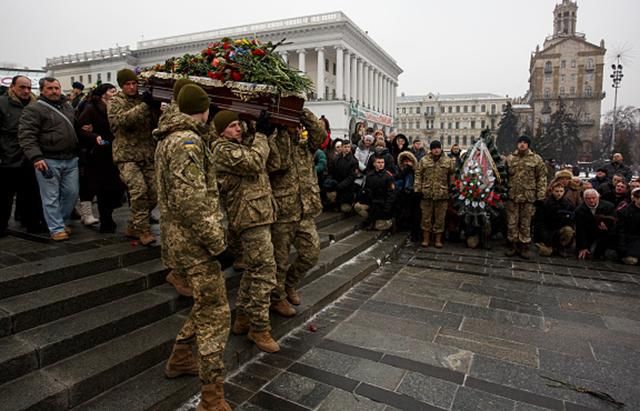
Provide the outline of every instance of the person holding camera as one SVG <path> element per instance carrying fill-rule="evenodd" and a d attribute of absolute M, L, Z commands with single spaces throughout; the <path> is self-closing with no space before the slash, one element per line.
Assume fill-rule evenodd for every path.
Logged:
<path fill-rule="evenodd" d="M 160 101 L 155 100 L 147 91 L 141 97 L 138 93 L 138 79 L 135 73 L 129 69 L 123 69 L 117 72 L 117 81 L 121 89 L 113 98 L 108 109 L 108 118 L 114 137 L 112 147 L 113 159 L 119 170 L 122 181 L 127 185 L 130 202 L 130 213 L 128 225 L 124 233 L 129 237 L 138 239 L 142 245 L 149 245 L 156 240 L 150 229 L 150 222 L 151 212 L 157 203 L 156 183 L 154 177 L 154 158 L 156 142 L 152 136 L 152 131 L 156 126 L 160 112 Z"/>

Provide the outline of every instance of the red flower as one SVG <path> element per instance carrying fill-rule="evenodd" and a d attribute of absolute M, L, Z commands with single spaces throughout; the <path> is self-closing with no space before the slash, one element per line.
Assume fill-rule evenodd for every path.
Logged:
<path fill-rule="evenodd" d="M 231 46 L 229 43 L 225 42 L 223 45 L 223 49 L 226 50 L 232 47 Z"/>
<path fill-rule="evenodd" d="M 208 77 L 211 78 L 215 78 L 214 75 L 215 77 L 215 73 L 211 71 L 208 71 L 207 74 Z"/>
<path fill-rule="evenodd" d="M 242 77 L 241 73 L 236 71 L 232 71 L 230 75 L 230 76 L 233 81 L 239 81 L 243 78 Z"/>
<path fill-rule="evenodd" d="M 258 48 L 253 50 L 252 51 L 252 55 L 257 56 L 264 56 L 266 54 L 264 50 Z"/>

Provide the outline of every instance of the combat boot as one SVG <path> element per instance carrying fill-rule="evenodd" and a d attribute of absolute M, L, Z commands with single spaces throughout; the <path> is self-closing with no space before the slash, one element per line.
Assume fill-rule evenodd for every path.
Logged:
<path fill-rule="evenodd" d="M 232 333 L 236 335 L 248 334 L 250 327 L 250 319 L 245 313 L 237 312 L 235 320 L 232 329 Z"/>
<path fill-rule="evenodd" d="M 262 351 L 269 353 L 273 353 L 278 352 L 280 348 L 279 344 L 275 341 L 271 335 L 269 330 L 259 331 L 249 330 L 247 337 L 250 341 L 254 342 L 258 348 Z"/>
<path fill-rule="evenodd" d="M 201 398 L 196 410 L 197 411 L 232 411 L 232 409 L 224 399 L 224 388 L 222 382 L 202 385 L 201 392 Z"/>
<path fill-rule="evenodd" d="M 526 260 L 529 260 L 531 257 L 529 253 L 529 245 L 525 243 L 520 243 L 518 253 L 520 257 Z"/>
<path fill-rule="evenodd" d="M 145 246 L 151 244 L 156 241 L 155 237 L 151 232 L 147 231 L 140 234 L 139 239 L 140 243 Z"/>
<path fill-rule="evenodd" d="M 178 276 L 177 277 L 172 269 L 166 277 L 166 281 L 172 285 L 173 285 L 176 290 L 180 295 L 189 297 L 193 297 L 193 290 L 189 286 L 187 282 L 182 278 Z"/>
<path fill-rule="evenodd" d="M 443 248 L 442 237 L 442 233 L 436 233 L 435 236 L 434 246 L 437 248 Z"/>
<path fill-rule="evenodd" d="M 627 265 L 637 265 L 638 263 L 638 258 L 631 256 L 627 256 L 622 259 L 623 263 Z"/>
<path fill-rule="evenodd" d="M 430 241 L 430 232 L 426 230 L 423 230 L 423 240 L 421 244 L 422 247 L 427 248 L 429 247 Z"/>
<path fill-rule="evenodd" d="M 505 250 L 504 255 L 508 257 L 512 257 L 516 255 L 518 251 L 516 245 L 516 243 L 510 241 L 507 246 L 508 247 L 506 251 Z"/>
<path fill-rule="evenodd" d="M 191 345 L 187 344 L 175 343 L 171 355 L 166 364 L 164 373 L 167 378 L 175 378 L 184 375 L 198 375 L 199 373 L 198 365 L 192 352 Z"/>
<path fill-rule="evenodd" d="M 301 301 L 301 299 L 299 294 L 294 288 L 290 287 L 285 287 L 285 291 L 287 295 L 287 297 L 290 303 L 294 305 L 300 305 Z"/>
<path fill-rule="evenodd" d="M 291 317 L 295 315 L 296 311 L 294 307 L 292 307 L 286 299 L 276 302 L 272 302 L 271 306 L 271 310 L 280 315 L 284 317 Z"/>

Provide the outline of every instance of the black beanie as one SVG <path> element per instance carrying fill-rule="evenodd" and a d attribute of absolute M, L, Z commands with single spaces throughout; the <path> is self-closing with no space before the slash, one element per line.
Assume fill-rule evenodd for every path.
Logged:
<path fill-rule="evenodd" d="M 531 146 L 531 139 L 530 137 L 526 135 L 523 135 L 518 138 L 516 143 L 524 142 L 527 143 L 528 146 Z"/>
<path fill-rule="evenodd" d="M 433 140 L 430 144 L 430 150 L 432 150 L 436 148 L 442 148 L 442 145 L 440 141 L 438 140 Z"/>
<path fill-rule="evenodd" d="M 217 132 L 221 135 L 224 130 L 226 129 L 229 124 L 240 119 L 237 113 L 232 111 L 227 110 L 223 110 L 216 113 L 213 119 L 213 122 Z"/>
<path fill-rule="evenodd" d="M 74 82 L 73 81 L 72 88 L 74 89 L 78 89 L 82 91 L 84 90 L 85 86 L 80 82 L 76 82 L 78 81 Z"/>
<path fill-rule="evenodd" d="M 122 69 L 117 72 L 117 82 L 120 87 L 121 87 L 128 81 L 138 81 L 138 79 L 136 75 L 131 69 L 125 69 Z"/>
<path fill-rule="evenodd" d="M 174 83 L 173 90 L 173 98 L 177 100 L 177 98 L 181 90 L 185 85 L 190 84 L 195 84 L 193 81 L 185 77 L 179 79 Z"/>
<path fill-rule="evenodd" d="M 204 90 L 199 86 L 195 84 L 186 84 L 180 91 L 177 100 L 178 105 L 181 112 L 189 115 L 193 114 L 206 112 L 210 105 L 210 101 L 208 96 Z"/>

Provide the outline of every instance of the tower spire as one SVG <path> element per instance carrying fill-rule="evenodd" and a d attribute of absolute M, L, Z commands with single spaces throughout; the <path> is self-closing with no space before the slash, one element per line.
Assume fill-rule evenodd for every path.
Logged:
<path fill-rule="evenodd" d="M 566 0 L 562 0 L 562 3 L 556 5 L 553 12 L 554 16 L 554 30 L 553 37 L 575 36 L 576 32 L 577 10 L 578 6 L 576 1 Z"/>

